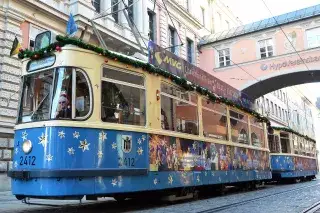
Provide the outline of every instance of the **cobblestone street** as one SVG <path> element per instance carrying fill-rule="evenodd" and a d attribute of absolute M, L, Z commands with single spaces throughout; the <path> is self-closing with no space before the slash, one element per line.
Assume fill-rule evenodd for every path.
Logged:
<path fill-rule="evenodd" d="M 238 192 L 228 193 L 223 196 L 218 196 L 206 198 L 202 197 L 198 200 L 181 201 L 177 203 L 171 204 L 164 202 L 146 202 L 134 200 L 130 200 L 120 203 L 111 198 L 101 199 L 98 201 L 84 201 L 80 207 L 78 201 L 51 201 L 30 199 L 30 203 L 37 203 L 42 205 L 30 205 L 24 204 L 14 198 L 9 191 L 0 194 L 0 201 L 2 212 L 12 212 L 16 213 L 21 212 L 71 212 L 94 212 L 98 213 L 103 212 L 141 212 L 145 213 L 176 212 L 197 212 L 201 213 L 218 212 L 237 212 L 241 213 L 256 212 L 283 212 L 301 212 L 316 203 L 320 201 L 320 180 L 318 179 L 313 181 L 294 184 L 278 185 L 268 185 L 255 191 L 245 192 Z M 43 204 L 49 204 L 49 207 Z"/>

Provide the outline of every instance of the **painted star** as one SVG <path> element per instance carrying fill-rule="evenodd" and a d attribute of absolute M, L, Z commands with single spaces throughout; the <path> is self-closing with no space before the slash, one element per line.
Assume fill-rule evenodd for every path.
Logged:
<path fill-rule="evenodd" d="M 112 149 L 116 149 L 117 147 L 117 145 L 114 141 L 112 144 Z"/>
<path fill-rule="evenodd" d="M 197 182 L 200 182 L 200 178 L 198 174 L 197 177 Z"/>
<path fill-rule="evenodd" d="M 154 185 L 157 185 L 158 181 L 156 177 L 153 181 Z"/>
<path fill-rule="evenodd" d="M 28 135 L 26 131 L 22 132 L 22 138 L 24 141 L 27 140 L 27 135 Z"/>
<path fill-rule="evenodd" d="M 102 151 L 98 151 L 98 153 L 97 154 L 99 159 L 101 159 L 103 156 L 103 152 Z"/>
<path fill-rule="evenodd" d="M 58 132 L 58 135 L 60 138 L 61 139 L 65 137 L 65 134 L 63 130 L 62 130 Z"/>
<path fill-rule="evenodd" d="M 137 151 L 138 154 L 141 155 L 143 154 L 143 150 L 142 147 L 139 147 Z"/>
<path fill-rule="evenodd" d="M 72 146 L 70 149 L 69 147 L 67 152 L 70 154 L 68 155 L 74 155 L 75 150 L 74 149 Z"/>
<path fill-rule="evenodd" d="M 107 139 L 107 133 L 104 132 L 104 131 L 100 131 L 102 132 L 99 132 L 99 140 L 103 141 Z"/>
<path fill-rule="evenodd" d="M 16 168 L 18 164 L 16 160 L 14 163 L 14 168 Z"/>
<path fill-rule="evenodd" d="M 138 143 L 140 146 L 142 142 L 142 141 L 139 137 L 137 144 Z"/>
<path fill-rule="evenodd" d="M 168 177 L 168 182 L 171 186 L 173 182 L 173 178 L 170 174 Z"/>
<path fill-rule="evenodd" d="M 87 142 L 86 139 L 84 141 L 80 141 L 80 146 L 78 148 L 82 149 L 83 152 L 85 152 L 85 150 L 89 150 L 89 145 L 91 144 Z"/>
<path fill-rule="evenodd" d="M 15 154 L 18 154 L 19 151 L 18 148 L 15 148 Z"/>
<path fill-rule="evenodd" d="M 52 161 L 53 157 L 50 153 L 49 155 L 46 155 L 46 159 L 48 162 Z"/>
<path fill-rule="evenodd" d="M 114 186 L 118 185 L 117 184 L 117 180 L 115 179 L 113 179 L 111 184 Z"/>
<path fill-rule="evenodd" d="M 46 146 L 48 142 L 47 139 L 47 134 L 46 136 L 43 132 L 42 135 L 39 137 L 38 138 L 40 142 L 37 144 L 41 144 L 44 148 Z"/>
<path fill-rule="evenodd" d="M 78 139 L 80 136 L 79 132 L 75 131 L 73 134 L 73 137 Z"/>
<path fill-rule="evenodd" d="M 142 140 L 145 141 L 146 140 L 146 136 L 144 135 L 142 135 Z"/>

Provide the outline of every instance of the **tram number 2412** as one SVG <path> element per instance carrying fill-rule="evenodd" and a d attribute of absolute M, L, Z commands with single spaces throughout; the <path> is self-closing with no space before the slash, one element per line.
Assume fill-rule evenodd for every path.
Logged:
<path fill-rule="evenodd" d="M 34 166 L 35 164 L 36 157 L 34 156 L 21 156 L 20 159 L 20 163 L 18 164 L 23 165 L 25 165 Z"/>
<path fill-rule="evenodd" d="M 123 158 L 119 157 L 118 160 L 119 167 L 120 166 L 135 167 L 135 158 Z"/>

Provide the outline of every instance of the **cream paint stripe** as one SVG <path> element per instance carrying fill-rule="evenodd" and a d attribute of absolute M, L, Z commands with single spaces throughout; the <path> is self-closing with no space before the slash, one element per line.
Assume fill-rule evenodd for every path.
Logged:
<path fill-rule="evenodd" d="M 75 127 L 82 128 L 86 128 L 110 130 L 130 131 L 139 132 L 153 134 L 168 136 L 200 141 L 222 144 L 239 147 L 252 149 L 269 152 L 269 149 L 246 145 L 244 144 L 227 141 L 216 139 L 207 138 L 194 135 L 188 135 L 181 133 L 174 132 L 148 128 L 143 127 L 141 128 L 132 126 L 115 124 L 113 123 L 94 123 L 88 124 L 85 122 L 78 122 L 76 121 L 72 122 L 72 126 L 68 121 L 64 122 L 50 121 L 42 122 L 33 123 L 30 127 L 30 123 L 20 124 L 15 127 L 15 130 L 42 127 L 53 127 L 57 126 L 68 127 L 72 128 Z"/>

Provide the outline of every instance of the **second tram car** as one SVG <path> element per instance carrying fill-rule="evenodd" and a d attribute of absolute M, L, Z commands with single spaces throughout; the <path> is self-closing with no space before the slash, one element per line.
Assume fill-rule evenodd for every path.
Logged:
<path fill-rule="evenodd" d="M 48 198 L 81 198 L 85 196 L 89 199 L 102 196 L 109 196 L 121 199 L 133 196 L 133 193 L 150 192 L 167 192 L 174 193 L 188 190 L 192 192 L 198 187 L 242 183 L 252 185 L 272 178 L 269 160 L 269 153 L 266 124 L 260 122 L 252 115 L 231 106 L 210 101 L 207 97 L 196 92 L 186 91 L 177 82 L 170 79 L 167 74 L 150 74 L 151 65 L 137 59 L 104 50 L 92 51 L 95 47 L 70 39 L 70 44 L 61 47 L 51 45 L 49 49 L 39 50 L 46 55 L 39 60 L 23 60 L 23 81 L 20 105 L 15 131 L 13 168 L 8 174 L 12 179 L 12 192 L 19 200 L 27 197 Z M 106 52 L 113 56 L 105 57 Z M 135 62 L 144 66 L 135 66 Z"/>

